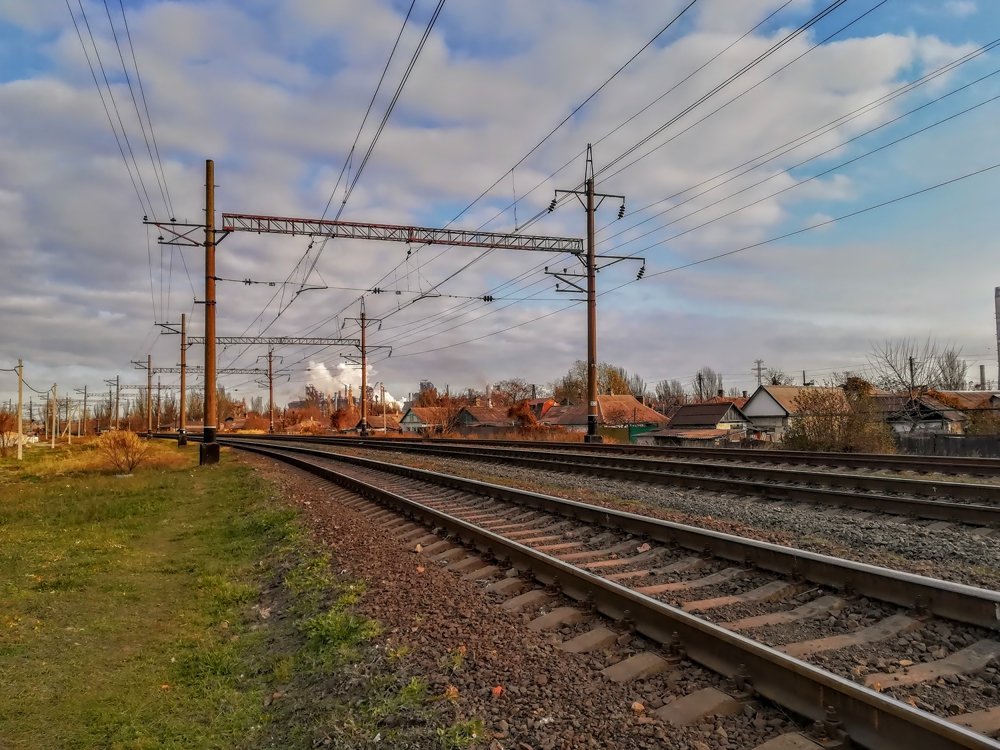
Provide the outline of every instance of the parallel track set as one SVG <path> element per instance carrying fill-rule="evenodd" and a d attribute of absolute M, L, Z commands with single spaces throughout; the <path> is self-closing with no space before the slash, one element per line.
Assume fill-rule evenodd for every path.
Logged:
<path fill-rule="evenodd" d="M 747 463 L 686 461 L 646 454 L 640 457 L 602 450 L 572 450 L 565 444 L 534 443 L 529 447 L 516 447 L 512 444 L 497 445 L 487 441 L 364 440 L 302 436 L 270 436 L 271 440 L 383 449 L 452 458 L 492 461 L 536 469 L 582 474 L 610 479 L 733 493 L 778 501 L 805 502 L 942 521 L 985 526 L 1000 526 L 1000 484 L 905 478 L 833 471 L 806 471 L 795 468 L 775 468 Z M 769 454 L 773 451 L 733 451 L 740 453 Z M 981 463 L 978 471 L 988 471 Z"/>
<path fill-rule="evenodd" d="M 999 748 L 1000 744 L 959 724 L 938 717 L 742 635 L 736 631 L 666 603 L 664 596 L 677 596 L 676 575 L 662 575 L 672 566 L 658 568 L 648 561 L 657 555 L 676 558 L 677 550 L 698 553 L 716 567 L 735 564 L 719 573 L 783 578 L 789 585 L 802 582 L 834 591 L 847 598 L 860 596 L 906 608 L 914 619 L 937 618 L 982 628 L 987 645 L 997 640 L 1000 627 L 1000 593 L 937 580 L 503 486 L 363 458 L 286 444 L 276 446 L 274 438 L 226 438 L 228 444 L 279 459 L 346 487 L 494 558 L 505 562 L 571 598 L 589 603 L 596 611 L 675 651 L 679 644 L 689 658 L 725 676 L 748 681 L 756 694 L 811 720 L 823 721 L 832 706 L 853 741 L 868 748 Z M 649 551 L 635 556 L 622 551 L 642 541 Z M 397 441 L 365 441 L 373 447 L 384 448 Z M 335 445 L 353 445 L 360 441 L 336 439 Z M 674 595 L 641 585 L 652 582 Z M 495 452 L 491 460 L 516 458 Z"/>

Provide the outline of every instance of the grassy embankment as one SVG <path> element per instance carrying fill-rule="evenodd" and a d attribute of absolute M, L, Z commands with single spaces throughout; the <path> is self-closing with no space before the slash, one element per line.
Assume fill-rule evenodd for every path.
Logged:
<path fill-rule="evenodd" d="M 149 461 L 128 477 L 117 477 L 105 467 L 93 444 L 56 448 L 31 447 L 22 465 L 10 458 L 0 461 L 0 748 L 119 748 L 364 747 L 379 740 L 379 747 L 466 747 L 472 726 L 443 726 L 422 680 L 406 675 L 400 661 L 376 646 L 378 625 L 351 612 L 361 587 L 334 579 L 326 557 L 316 549 L 289 509 L 273 499 L 274 490 L 226 453 L 220 467 L 198 468 L 195 450 L 155 444 Z"/>

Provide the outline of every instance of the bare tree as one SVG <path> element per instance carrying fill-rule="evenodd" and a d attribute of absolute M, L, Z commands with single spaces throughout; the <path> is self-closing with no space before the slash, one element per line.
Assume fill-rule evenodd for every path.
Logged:
<path fill-rule="evenodd" d="M 710 366 L 703 366 L 694 376 L 691 383 L 694 395 L 696 401 L 704 401 L 716 395 L 718 391 L 723 390 L 723 379 L 721 374 L 715 372 Z"/>
<path fill-rule="evenodd" d="M 648 385 L 644 379 L 638 374 L 632 374 L 628 379 L 628 386 L 630 391 L 635 398 L 644 402 L 648 392 Z"/>
<path fill-rule="evenodd" d="M 504 380 L 500 380 L 493 385 L 493 390 L 491 396 L 493 406 L 503 408 L 507 408 L 519 402 L 530 398 L 531 394 L 531 386 L 522 378 L 511 378 Z"/>
<path fill-rule="evenodd" d="M 677 379 L 662 380 L 657 383 L 654 390 L 656 401 L 661 404 L 674 405 L 680 405 L 686 403 L 687 397 L 683 384 Z"/>
<path fill-rule="evenodd" d="M 938 353 L 935 359 L 936 379 L 936 386 L 941 389 L 948 390 L 962 390 L 965 386 L 966 374 L 968 367 L 967 361 L 961 358 L 961 351 L 953 347 L 948 347 Z"/>
<path fill-rule="evenodd" d="M 793 378 L 778 368 L 768 368 L 764 374 L 764 382 L 768 385 L 782 386 L 789 385 L 793 385 Z"/>
<path fill-rule="evenodd" d="M 931 388 L 959 389 L 964 386 L 967 363 L 960 358 L 960 350 L 953 347 L 941 348 L 930 338 L 921 343 L 913 338 L 887 340 L 874 345 L 868 359 L 873 374 L 872 381 L 881 388 L 898 393 L 908 393 L 911 398 L 924 393 Z"/>

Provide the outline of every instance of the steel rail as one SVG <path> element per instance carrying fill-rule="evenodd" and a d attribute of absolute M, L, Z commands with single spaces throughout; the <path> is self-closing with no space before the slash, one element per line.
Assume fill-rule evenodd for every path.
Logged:
<path fill-rule="evenodd" d="M 794 469 L 778 469 L 720 464 L 664 462 L 653 459 L 551 451 L 543 453 L 538 450 L 488 446 L 422 443 L 401 443 L 395 440 L 378 441 L 310 436 L 267 436 L 268 441 L 314 443 L 421 453 L 445 457 L 476 460 L 493 459 L 510 464 L 546 470 L 582 474 L 611 479 L 760 496 L 775 501 L 794 501 L 848 507 L 860 510 L 975 525 L 1000 526 L 1000 486 L 846 474 L 807 472 Z M 964 502 L 960 503 L 876 493 L 872 490 L 909 493 L 926 497 L 952 497 L 994 500 L 996 505 Z M 817 487 L 821 482 L 835 488 Z"/>
<path fill-rule="evenodd" d="M 486 445 L 556 449 L 584 453 L 598 453 L 658 456 L 670 456 L 700 460 L 708 458 L 755 463 L 791 463 L 807 465 L 928 473 L 969 474 L 983 476 L 1000 476 L 1000 458 L 949 456 L 932 456 L 905 454 L 878 454 L 804 451 L 783 449 L 674 446 L 656 446 L 612 443 L 590 444 L 575 442 L 483 439 L 467 440 L 444 438 L 415 437 L 411 438 L 393 438 L 391 440 L 418 443 L 472 443 Z M 346 436 L 331 439 L 352 439 Z"/>
<path fill-rule="evenodd" d="M 845 730 L 854 741 L 866 747 L 881 750 L 950 750 L 961 748 L 996 750 L 1000 745 L 989 738 L 871 690 L 661 602 L 453 516 L 288 452 L 319 454 L 329 460 L 330 454 L 310 449 L 278 448 L 240 441 L 233 445 L 281 460 L 356 492 L 435 528 L 441 528 L 464 543 L 532 575 L 544 584 L 556 587 L 571 598 L 590 603 L 599 612 L 662 644 L 680 644 L 688 658 L 724 676 L 745 675 L 753 692 L 814 721 L 822 721 L 829 707 L 835 708 Z"/>
<path fill-rule="evenodd" d="M 550 512 L 662 542 L 669 543 L 781 574 L 840 589 L 847 588 L 855 593 L 898 605 L 925 611 L 945 618 L 1000 631 L 1000 592 L 954 583 L 700 528 L 558 497 L 402 465 L 304 447 L 282 446 L 284 450 L 315 457 L 324 457 Z M 235 447 L 268 448 L 266 441 L 234 440 L 226 436 L 224 442 Z"/>

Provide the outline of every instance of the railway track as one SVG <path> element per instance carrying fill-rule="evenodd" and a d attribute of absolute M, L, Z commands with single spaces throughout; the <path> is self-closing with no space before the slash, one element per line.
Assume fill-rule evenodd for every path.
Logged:
<path fill-rule="evenodd" d="M 994 685 L 982 681 L 997 671 L 990 665 L 1000 654 L 1000 593 L 950 583 L 562 499 L 364 458 L 251 440 L 226 440 L 231 445 L 274 457 L 338 483 L 447 535 L 451 541 L 431 543 L 448 560 L 464 560 L 465 551 L 450 551 L 458 543 L 513 566 L 538 582 L 590 607 L 665 648 L 664 669 L 678 653 L 732 679 L 736 700 L 752 692 L 811 720 L 826 723 L 833 747 L 844 747 L 841 728 L 857 743 L 868 748 L 999 748 L 999 744 L 980 732 L 1000 731 L 1000 698 Z M 910 644 L 928 641 L 935 651 L 913 659 Z M 862 660 L 865 649 L 877 649 L 885 658 Z M 412 541 L 428 533 L 420 528 L 406 535 Z"/>
<path fill-rule="evenodd" d="M 926 456 L 901 454 L 895 455 L 805 451 L 773 449 L 755 449 L 667 446 L 649 446 L 614 444 L 588 444 L 576 442 L 489 440 L 462 441 L 434 438 L 392 438 L 394 442 L 429 444 L 471 443 L 501 447 L 517 447 L 567 451 L 590 454 L 627 455 L 682 459 L 688 461 L 709 461 L 810 466 L 888 471 L 1000 477 L 1000 458 Z M 336 439 L 350 440 L 355 438 L 341 437 Z"/>
<path fill-rule="evenodd" d="M 640 457 L 602 452 L 575 452 L 549 446 L 529 448 L 489 445 L 472 442 L 443 444 L 436 441 L 369 440 L 299 436 L 269 436 L 268 441 L 301 442 L 399 451 L 450 458 L 498 462 L 530 468 L 596 476 L 604 478 L 741 494 L 779 501 L 807 502 L 932 520 L 981 526 L 1000 526 L 1000 485 L 879 476 L 856 473 L 827 472 L 716 462 L 686 462 L 671 459 Z"/>

